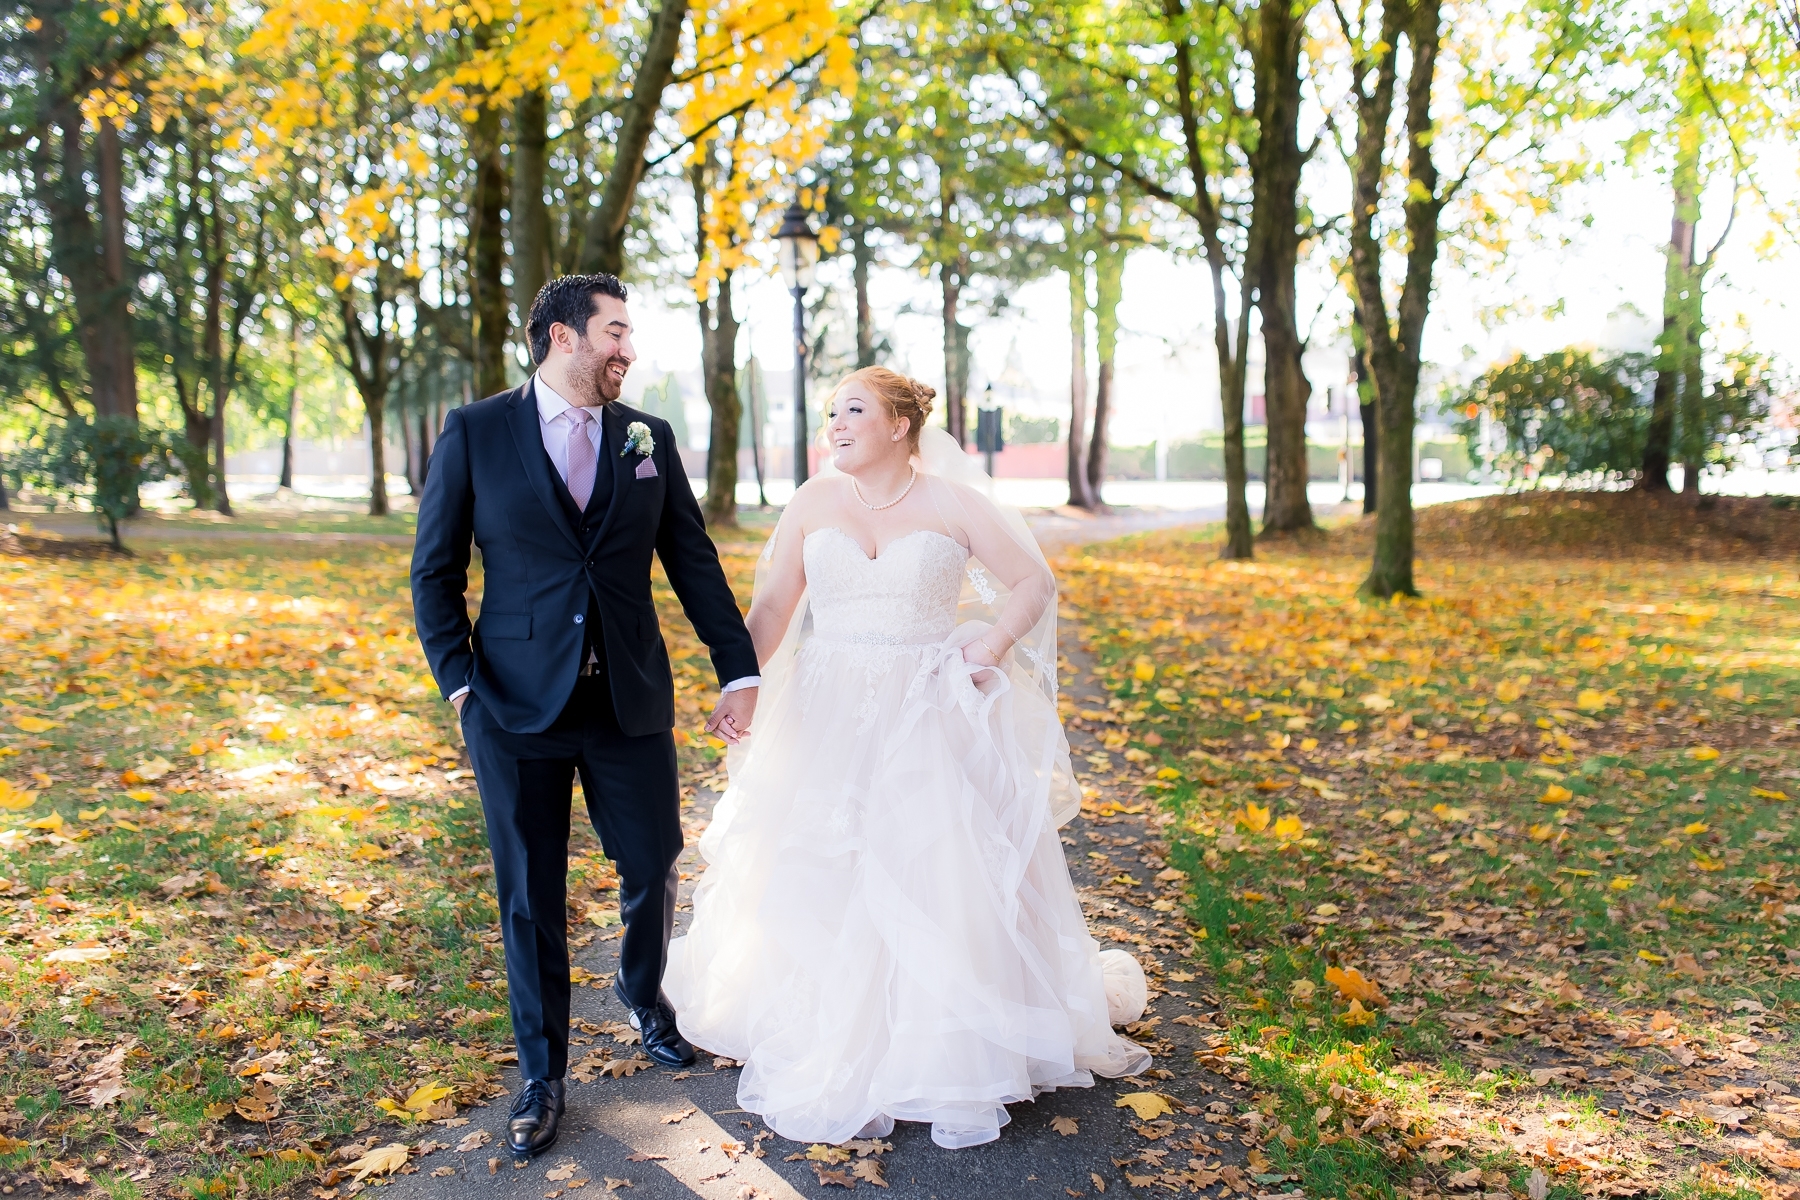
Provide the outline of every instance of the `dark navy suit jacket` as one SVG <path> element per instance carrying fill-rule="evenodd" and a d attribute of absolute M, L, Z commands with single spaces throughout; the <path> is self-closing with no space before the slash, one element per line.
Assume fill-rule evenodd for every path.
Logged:
<path fill-rule="evenodd" d="M 613 401 L 601 411 L 603 438 L 592 501 L 578 513 L 543 446 L 535 397 L 530 381 L 515 390 L 451 410 L 433 453 L 419 513 L 411 576 L 417 631 L 437 682 L 445 697 L 466 685 L 502 728 L 514 733 L 542 733 L 558 717 L 575 687 L 590 612 L 597 614 L 615 713 L 624 734 L 638 736 L 670 730 L 674 724 L 673 679 L 651 594 L 651 557 L 655 553 L 698 636 L 708 646 L 721 683 L 758 674 L 756 654 L 687 479 L 668 422 Z M 642 422 L 653 431 L 655 474 L 640 473 L 641 455 L 621 452 L 630 422 Z M 471 626 L 466 599 L 471 542 L 482 550 L 484 580 L 480 616 Z"/>

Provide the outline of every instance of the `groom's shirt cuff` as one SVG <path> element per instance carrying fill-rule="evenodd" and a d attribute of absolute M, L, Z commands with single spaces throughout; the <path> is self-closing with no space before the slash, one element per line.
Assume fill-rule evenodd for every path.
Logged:
<path fill-rule="evenodd" d="M 469 693 L 471 689 L 465 685 L 452 693 L 447 697 L 447 701 L 453 703 L 456 699 Z"/>
<path fill-rule="evenodd" d="M 722 688 L 722 694 L 744 689 L 760 687 L 761 683 L 760 676 L 748 676 L 731 681 Z"/>

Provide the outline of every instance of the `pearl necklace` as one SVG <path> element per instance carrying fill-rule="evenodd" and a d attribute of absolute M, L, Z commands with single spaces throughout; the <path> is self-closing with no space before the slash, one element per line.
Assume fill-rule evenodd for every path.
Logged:
<path fill-rule="evenodd" d="M 864 497 L 854 476 L 851 477 L 852 488 L 858 500 L 863 506 L 871 511 L 880 511 L 893 507 L 902 501 L 909 493 L 917 478 L 917 469 L 912 469 L 908 483 L 898 496 L 888 502 L 881 504 L 871 504 Z"/>

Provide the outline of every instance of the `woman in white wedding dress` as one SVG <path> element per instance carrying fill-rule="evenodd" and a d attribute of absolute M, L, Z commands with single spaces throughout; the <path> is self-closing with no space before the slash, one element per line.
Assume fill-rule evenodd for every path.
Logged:
<path fill-rule="evenodd" d="M 832 1143 L 891 1132 L 895 1120 L 930 1122 L 936 1143 L 951 1149 L 992 1141 L 1009 1119 L 1005 1106 L 1053 1089 L 1144 1071 L 1151 1057 L 1111 1028 L 1142 1013 L 1145 986 L 1139 964 L 1121 951 L 1098 951 L 1073 890 L 1057 829 L 1080 804 L 1055 706 L 1055 582 L 1024 522 L 957 478 L 987 481 L 946 433 L 923 429 L 934 391 L 880 367 L 855 372 L 837 389 L 826 429 L 835 468 L 798 489 L 764 553 L 748 623 L 764 668 L 755 732 L 730 750 L 730 783 L 699 846 L 708 865 L 697 887 L 689 933 L 673 942 L 665 985 L 683 1035 L 702 1048 L 743 1061 L 738 1101 L 785 1138 Z"/>

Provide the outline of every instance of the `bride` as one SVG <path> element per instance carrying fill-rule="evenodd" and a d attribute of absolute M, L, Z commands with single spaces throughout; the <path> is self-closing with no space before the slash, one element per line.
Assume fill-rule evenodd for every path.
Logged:
<path fill-rule="evenodd" d="M 1151 1056 L 1111 1027 L 1142 1014 L 1145 986 L 1140 966 L 1124 951 L 1100 952 L 1084 923 L 1057 832 L 1080 804 L 1055 706 L 1055 582 L 1023 519 L 986 498 L 986 478 L 945 432 L 923 428 L 935 391 L 882 367 L 857 370 L 837 388 L 826 426 L 835 468 L 799 488 L 763 553 L 748 621 L 764 676 L 756 733 L 730 750 L 730 784 L 699 847 L 708 865 L 696 888 L 690 932 L 672 943 L 666 988 L 688 1040 L 743 1062 L 738 1102 L 787 1139 L 831 1143 L 892 1132 L 894 1120 L 930 1122 L 935 1143 L 952 1149 L 993 1141 L 1009 1119 L 1005 1104 L 1146 1069 Z"/>

